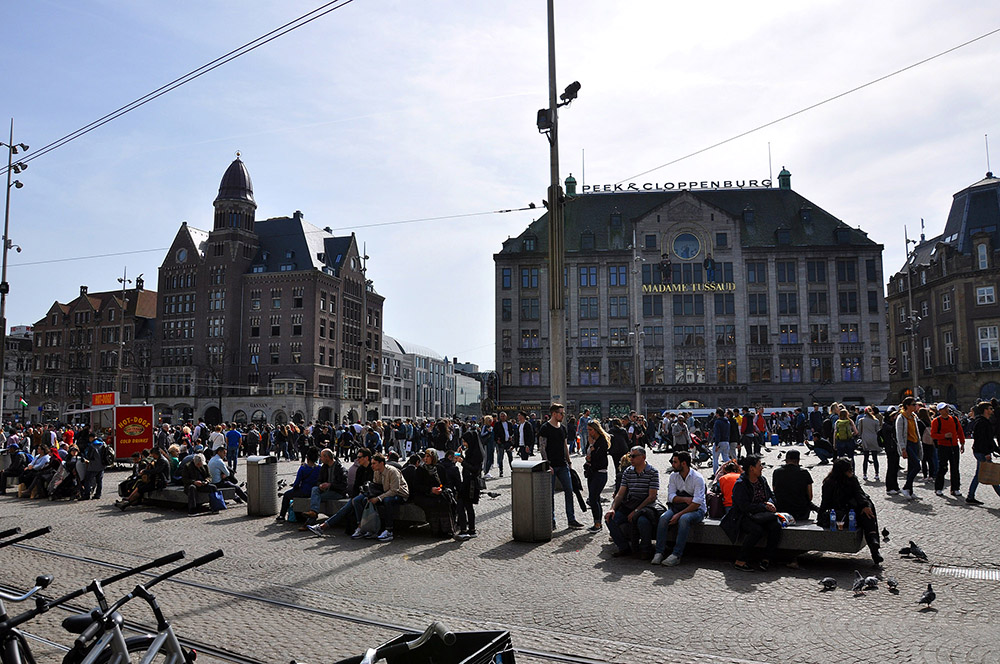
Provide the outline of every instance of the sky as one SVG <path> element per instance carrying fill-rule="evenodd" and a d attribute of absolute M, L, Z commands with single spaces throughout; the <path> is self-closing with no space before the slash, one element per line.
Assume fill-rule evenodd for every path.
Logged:
<path fill-rule="evenodd" d="M 535 129 L 536 112 L 548 101 L 546 3 L 541 0 L 489 3 L 464 0 L 355 0 L 29 163 L 21 189 L 10 189 L 10 240 L 23 251 L 9 254 L 7 323 L 33 324 L 57 301 L 73 300 L 82 284 L 94 291 L 115 289 L 124 270 L 156 289 L 156 272 L 182 221 L 209 230 L 220 177 L 239 150 L 254 182 L 258 220 L 302 211 L 307 222 L 345 234 L 354 231 L 370 257 L 369 276 L 385 299 L 384 333 L 490 369 L 495 366 L 494 252 L 538 217 L 549 176 L 549 143 Z M 1000 3 L 974 0 L 958 4 L 919 0 L 854 3 L 824 1 L 785 3 L 559 0 L 555 1 L 558 89 L 580 80 L 579 99 L 560 111 L 561 174 L 584 184 L 774 178 L 784 165 L 792 174 L 792 189 L 883 245 L 886 276 L 903 266 L 903 226 L 915 237 L 924 218 L 928 237 L 941 233 L 953 194 L 983 177 L 987 169 L 986 135 L 994 136 L 994 154 L 1000 163 L 1000 32 L 848 95 L 650 173 L 645 172 L 850 90 L 1000 28 Z M 14 138 L 35 150 L 321 5 L 321 0 L 177 2 L 118 0 L 35 0 L 6 6 L 0 124 L 14 120 Z M 498 214 L 476 214 L 525 207 L 533 201 L 539 209 Z"/>

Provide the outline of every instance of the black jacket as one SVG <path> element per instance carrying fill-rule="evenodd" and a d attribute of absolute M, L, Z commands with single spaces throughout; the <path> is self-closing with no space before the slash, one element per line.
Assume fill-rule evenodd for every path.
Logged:
<path fill-rule="evenodd" d="M 768 511 L 764 503 L 753 503 L 754 492 L 745 471 L 733 486 L 732 509 L 725 515 L 720 525 L 734 544 L 737 540 L 742 526 L 743 519 L 759 512 Z M 773 493 L 765 478 L 761 476 L 758 481 L 763 484 L 766 501 L 773 501 Z"/>
<path fill-rule="evenodd" d="M 829 510 L 834 509 L 839 515 L 853 509 L 856 514 L 868 506 L 874 511 L 874 505 L 870 498 L 861 487 L 857 477 L 845 477 L 843 481 L 835 483 L 831 482 L 824 482 L 822 486 L 822 498 L 817 517 L 817 524 L 824 527 L 829 526 Z"/>
<path fill-rule="evenodd" d="M 319 484 L 326 483 L 330 483 L 329 490 L 343 495 L 347 495 L 347 478 L 346 471 L 339 459 L 334 459 L 334 463 L 330 466 L 321 463 L 319 478 Z"/>
<path fill-rule="evenodd" d="M 516 423 L 509 421 L 506 422 L 508 431 L 505 435 L 503 428 L 503 422 L 498 421 L 494 423 L 493 428 L 496 444 L 505 449 L 517 446 L 517 428 Z"/>
<path fill-rule="evenodd" d="M 994 435 L 993 426 L 989 419 L 981 415 L 974 420 L 972 433 L 973 443 L 972 449 L 974 453 L 985 454 L 992 454 L 997 452 L 998 447 Z"/>

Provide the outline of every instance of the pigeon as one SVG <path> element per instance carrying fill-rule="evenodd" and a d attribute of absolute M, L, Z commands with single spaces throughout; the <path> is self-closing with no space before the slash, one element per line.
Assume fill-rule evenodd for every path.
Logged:
<path fill-rule="evenodd" d="M 926 561 L 928 560 L 927 556 L 923 550 L 913 541 L 909 541 L 909 551 L 912 556 L 919 560 Z"/>
<path fill-rule="evenodd" d="M 883 542 L 889 542 L 890 540 L 889 531 L 886 527 L 882 529 L 882 533 Z"/>
<path fill-rule="evenodd" d="M 936 594 L 932 588 L 932 586 L 929 582 L 926 590 L 921 597 L 917 602 L 918 604 L 926 604 L 929 608 L 931 604 L 936 598 Z"/>
<path fill-rule="evenodd" d="M 855 570 L 855 575 L 856 575 L 854 583 L 852 587 L 853 591 L 857 594 L 861 593 L 862 595 L 865 587 L 865 577 L 862 576 L 859 571 Z"/>
<path fill-rule="evenodd" d="M 864 590 L 876 590 L 878 587 L 878 578 L 875 576 L 869 576 L 864 579 Z"/>
<path fill-rule="evenodd" d="M 826 577 L 819 581 L 822 586 L 822 592 L 830 591 L 836 589 L 837 585 L 837 580 L 832 577 Z"/>
<path fill-rule="evenodd" d="M 487 491 L 487 496 L 492 499 L 496 499 L 497 498 L 501 495 L 499 492 Z"/>
<path fill-rule="evenodd" d="M 898 592 L 898 582 L 895 577 L 889 576 L 886 581 L 887 586 L 890 592 L 894 593 Z"/>
<path fill-rule="evenodd" d="M 785 452 L 780 452 L 777 454 L 777 458 L 780 459 L 783 457 L 784 453 Z"/>
<path fill-rule="evenodd" d="M 912 552 L 910 546 L 905 546 L 907 547 L 904 547 L 899 550 L 899 554 L 904 557 L 910 557 Z"/>

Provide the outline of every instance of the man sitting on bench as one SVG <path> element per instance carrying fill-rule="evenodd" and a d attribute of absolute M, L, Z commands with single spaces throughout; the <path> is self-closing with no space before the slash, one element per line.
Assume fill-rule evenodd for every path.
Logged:
<path fill-rule="evenodd" d="M 700 473 L 691 469 L 691 457 L 689 452 L 674 452 L 671 462 L 673 470 L 668 480 L 668 509 L 660 517 L 657 528 L 655 554 L 650 563 L 654 565 L 675 566 L 680 563 L 691 527 L 703 521 L 707 513 L 706 500 L 706 484 L 704 478 Z M 675 543 L 671 554 L 664 560 L 664 555 L 668 538 L 668 528 L 674 525 L 678 527 Z"/>
<path fill-rule="evenodd" d="M 216 491 L 217 487 L 210 483 L 210 478 L 204 455 L 196 452 L 191 459 L 182 463 L 180 467 L 181 478 L 188 500 L 188 515 L 195 514 L 197 507 L 197 493 L 210 493 Z"/>
<path fill-rule="evenodd" d="M 340 500 L 346 497 L 347 491 L 347 473 L 340 461 L 329 448 L 323 448 L 319 453 L 321 465 L 320 470 L 319 484 L 311 489 L 310 502 L 310 510 L 304 514 L 311 519 L 315 519 L 324 501 L 335 500 Z"/>
<path fill-rule="evenodd" d="M 140 477 L 139 481 L 128 497 L 115 502 L 115 506 L 124 512 L 129 506 L 139 503 L 144 495 L 154 491 L 162 489 L 167 486 L 170 474 L 170 466 L 165 456 L 165 450 L 154 446 L 151 450 L 151 460 L 140 472 Z"/>
<path fill-rule="evenodd" d="M 248 501 L 248 496 L 239 486 L 232 474 L 227 462 L 228 451 L 226 447 L 221 447 L 215 450 L 215 454 L 212 459 L 208 462 L 208 468 L 212 484 L 219 488 L 230 487 L 234 489 L 236 495 L 235 500 L 238 504 Z"/>

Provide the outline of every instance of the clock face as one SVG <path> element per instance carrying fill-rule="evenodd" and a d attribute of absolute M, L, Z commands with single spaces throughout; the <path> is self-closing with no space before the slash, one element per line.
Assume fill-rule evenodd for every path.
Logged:
<path fill-rule="evenodd" d="M 694 235 L 690 233 L 681 233 L 675 237 L 672 246 L 674 255 L 681 259 L 688 260 L 693 259 L 699 255 L 701 246 L 698 238 Z"/>
<path fill-rule="evenodd" d="M 183 263 L 187 260 L 188 256 L 188 252 L 186 248 L 179 248 L 176 253 L 176 259 L 178 263 Z"/>

